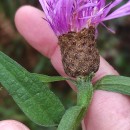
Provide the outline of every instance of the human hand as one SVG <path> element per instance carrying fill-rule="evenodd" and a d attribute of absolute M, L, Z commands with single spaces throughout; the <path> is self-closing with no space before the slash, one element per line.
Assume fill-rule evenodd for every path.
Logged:
<path fill-rule="evenodd" d="M 129 130 L 130 128 L 130 101 L 128 97 L 120 94 L 98 90 L 94 94 L 92 103 L 86 116 L 83 122 L 82 121 L 83 130 Z M 16 26 L 18 30 L 21 34 L 28 42 L 29 44 L 41 53 L 49 58 L 50 58 L 51 62 L 55 68 L 62 76 L 66 76 L 63 69 L 61 61 L 61 58 L 59 46 L 57 44 L 58 40 L 57 38 L 46 21 L 42 19 L 43 15 L 44 15 L 43 12 L 37 9 L 30 6 L 24 6 L 17 11 L 15 19 Z M 99 71 L 98 71 L 93 79 L 93 82 L 95 82 L 104 76 L 109 74 L 114 75 L 118 75 L 118 74 L 101 56 L 100 61 L 100 66 Z M 4 121 L 6 124 L 7 129 L 5 129 L 6 130 L 11 130 L 8 124 L 8 122 Z M 15 130 L 23 130 L 25 129 L 22 129 L 18 128 Z M 4 129 L 2 129 L 0 124 L 0 129 L 4 130 Z M 73 88 L 75 87 L 71 85 L 72 89 Z"/>
<path fill-rule="evenodd" d="M 0 130 L 29 130 L 26 126 L 21 123 L 17 121 L 11 120 L 7 120 L 3 121 L 0 121 Z"/>

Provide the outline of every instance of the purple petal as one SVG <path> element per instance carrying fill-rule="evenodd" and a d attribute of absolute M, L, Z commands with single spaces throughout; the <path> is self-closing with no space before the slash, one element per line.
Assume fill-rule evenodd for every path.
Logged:
<path fill-rule="evenodd" d="M 108 3 L 109 6 L 105 9 L 104 13 L 104 17 L 105 16 L 109 13 L 111 9 L 121 3 L 123 0 L 115 0 L 115 1 L 110 3 L 110 6 Z"/>
<path fill-rule="evenodd" d="M 102 20 L 104 21 L 116 18 L 128 15 L 130 15 L 130 2 L 129 0 L 126 4 L 116 10 L 105 18 Z"/>
<path fill-rule="evenodd" d="M 120 17 L 128 15 L 130 15 L 130 0 L 124 5 L 109 15 L 108 14 L 112 8 L 116 6 L 122 2 L 124 0 L 114 0 L 114 2 L 110 2 L 110 3 L 106 5 L 106 0 L 39 0 L 41 4 L 43 9 L 46 16 L 46 19 L 49 23 L 56 35 L 60 35 L 65 34 L 71 31 L 73 31 L 77 32 L 84 28 L 88 28 L 90 26 L 95 26 L 95 28 L 97 27 L 99 23 L 103 24 L 102 21 L 103 21 Z"/>

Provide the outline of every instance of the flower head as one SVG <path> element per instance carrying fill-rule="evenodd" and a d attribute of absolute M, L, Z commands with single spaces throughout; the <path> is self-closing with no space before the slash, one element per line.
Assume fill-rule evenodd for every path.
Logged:
<path fill-rule="evenodd" d="M 46 16 L 46 20 L 47 20 L 54 31 L 57 35 L 60 35 L 65 34 L 71 31 L 75 31 L 76 32 L 80 31 L 84 28 L 88 28 L 91 26 L 92 26 L 96 27 L 98 24 L 103 22 L 104 21 L 120 17 L 125 16 L 130 14 L 130 0 L 121 7 L 116 10 L 110 14 L 108 14 L 111 10 L 114 7 L 121 3 L 124 0 L 116 0 L 107 4 L 106 5 L 106 0 L 40 0 L 40 2 L 42 6 Z"/>

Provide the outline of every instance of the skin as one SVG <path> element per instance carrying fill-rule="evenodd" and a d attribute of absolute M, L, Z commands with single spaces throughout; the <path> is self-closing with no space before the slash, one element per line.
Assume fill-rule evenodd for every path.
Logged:
<path fill-rule="evenodd" d="M 101 91 L 97 90 L 94 94 L 92 102 L 84 120 L 82 122 L 83 130 L 130 130 L 130 101 L 129 97 L 119 94 L 111 92 Z M 42 54 L 50 58 L 51 62 L 57 71 L 63 76 L 65 76 L 61 61 L 61 58 L 59 46 L 57 44 L 57 38 L 51 29 L 47 22 L 42 19 L 44 16 L 43 12 L 33 7 L 29 6 L 24 6 L 19 9 L 16 13 L 15 20 L 16 26 L 21 35 L 28 41 L 28 43 Z M 101 56 L 100 61 L 100 67 L 98 71 L 93 79 L 93 83 L 94 83 L 101 78 L 106 75 L 118 75 L 118 74 Z M 29 130 L 29 128 L 28 128 L 21 123 L 16 121 L 11 120 L 8 120 L 4 121 L 0 121 L 0 129 L 3 130 Z M 73 88 L 74 88 L 71 84 L 69 85 Z"/>

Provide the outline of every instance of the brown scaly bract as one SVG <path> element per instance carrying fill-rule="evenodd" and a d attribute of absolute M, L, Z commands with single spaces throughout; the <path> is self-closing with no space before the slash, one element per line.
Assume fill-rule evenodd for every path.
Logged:
<path fill-rule="evenodd" d="M 66 74 L 72 77 L 85 76 L 89 75 L 90 73 L 95 72 L 97 71 L 99 67 L 100 59 L 99 53 L 96 47 L 95 34 L 95 28 L 91 26 L 89 29 L 84 29 L 81 31 L 77 33 L 75 32 L 70 32 L 61 36 L 59 36 L 59 44 L 61 49 L 62 61 Z"/>

